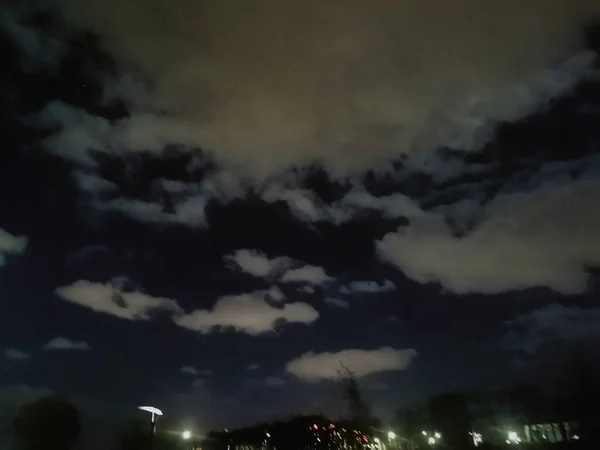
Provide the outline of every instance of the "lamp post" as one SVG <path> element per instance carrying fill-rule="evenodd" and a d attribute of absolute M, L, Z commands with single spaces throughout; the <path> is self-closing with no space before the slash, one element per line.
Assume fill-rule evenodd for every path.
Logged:
<path fill-rule="evenodd" d="M 157 416 L 162 416 L 163 414 L 161 410 L 155 407 L 149 406 L 141 406 L 137 409 L 147 412 L 151 414 L 150 433 L 150 447 L 151 449 L 153 444 L 156 427 Z"/>

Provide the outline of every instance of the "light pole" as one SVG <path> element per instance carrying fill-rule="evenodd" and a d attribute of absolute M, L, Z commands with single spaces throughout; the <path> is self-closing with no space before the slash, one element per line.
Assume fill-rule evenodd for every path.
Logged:
<path fill-rule="evenodd" d="M 157 417 L 163 415 L 162 411 L 156 407 L 148 406 L 141 406 L 137 409 L 147 412 L 151 414 L 150 435 L 150 447 L 152 447 L 153 442 L 155 433 Z"/>

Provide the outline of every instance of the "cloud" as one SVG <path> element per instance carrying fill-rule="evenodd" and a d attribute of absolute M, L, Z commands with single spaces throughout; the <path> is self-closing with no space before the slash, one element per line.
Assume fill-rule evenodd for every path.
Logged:
<path fill-rule="evenodd" d="M 192 366 L 182 366 L 180 370 L 181 374 L 194 375 L 198 375 L 207 376 L 212 374 L 215 372 L 211 369 L 200 369 L 200 370 Z"/>
<path fill-rule="evenodd" d="M 518 119 L 572 85 L 590 67 L 590 57 L 557 64 L 582 50 L 581 25 L 600 10 L 596 0 L 514 0 L 492 3 L 475 0 L 455 0 L 441 4 L 432 0 L 374 0 L 366 11 L 362 0 L 304 1 L 293 5 L 275 0 L 256 0 L 250 8 L 245 0 L 219 1 L 156 0 L 127 2 L 65 0 L 58 3 L 63 17 L 70 23 L 98 33 L 103 45 L 114 57 L 122 74 L 121 82 L 106 86 L 107 92 L 124 96 L 132 111 L 129 117 L 113 123 L 83 114 L 54 117 L 65 125 L 62 132 L 47 143 L 55 150 L 80 162 L 86 149 L 161 149 L 170 142 L 209 149 L 220 162 L 251 178 L 261 180 L 296 166 L 321 164 L 334 174 L 347 174 L 374 168 L 385 168 L 402 154 L 421 155 L 441 146 L 475 150 L 490 138 L 494 123 Z M 32 46 L 33 57 L 45 55 L 43 46 Z M 137 72 L 147 83 L 132 82 Z"/>
<path fill-rule="evenodd" d="M 251 371 L 255 371 L 259 369 L 260 367 L 261 366 L 257 363 L 252 363 L 246 367 L 246 370 Z"/>
<path fill-rule="evenodd" d="M 406 370 L 417 355 L 416 351 L 412 349 L 397 350 L 390 347 L 383 347 L 375 350 L 348 349 L 333 353 L 328 352 L 317 354 L 309 352 L 287 363 L 286 368 L 287 372 L 304 381 L 313 382 L 324 380 L 334 380 L 339 378 L 342 365 L 354 373 L 356 377 L 363 377 L 371 374 L 390 371 L 399 371 Z"/>
<path fill-rule="evenodd" d="M 198 369 L 195 368 L 191 366 L 183 366 L 182 368 L 181 366 L 180 372 L 184 374 L 195 375 L 196 375 L 199 373 Z"/>
<path fill-rule="evenodd" d="M 453 207 L 434 210 L 389 234 L 377 243 L 377 251 L 382 259 L 400 268 L 406 276 L 420 283 L 438 282 L 445 288 L 458 294 L 477 293 L 491 294 L 534 287 L 546 287 L 564 294 L 583 293 L 588 287 L 588 267 L 600 267 L 600 210 L 590 206 L 600 202 L 600 183 L 597 178 L 591 177 L 567 182 L 558 181 L 545 183 L 528 193 L 514 192 L 500 194 L 484 206 L 471 202 L 468 208 L 459 211 L 460 215 L 474 220 L 476 224 L 471 230 L 465 230 L 464 235 L 456 235 L 448 224 L 446 217 Z"/>
<path fill-rule="evenodd" d="M 331 297 L 326 297 L 324 301 L 329 306 L 339 308 L 348 309 L 349 307 L 349 303 L 345 300 L 340 299 Z"/>
<path fill-rule="evenodd" d="M 4 357 L 7 359 L 15 361 L 24 361 L 29 360 L 31 359 L 31 355 L 17 349 L 11 348 L 9 348 L 4 351 Z"/>
<path fill-rule="evenodd" d="M 211 310 L 196 310 L 175 318 L 175 323 L 182 327 L 204 333 L 209 333 L 214 330 L 232 328 L 236 331 L 254 335 L 258 335 L 275 331 L 277 325 L 281 323 L 295 323 L 310 324 L 316 321 L 319 316 L 318 312 L 309 304 L 297 302 L 287 304 L 281 307 L 275 307 L 268 304 L 265 300 L 265 291 L 259 291 L 251 293 L 236 295 L 230 295 L 219 298 Z"/>
<path fill-rule="evenodd" d="M 267 277 L 273 275 L 278 275 L 293 264 L 293 260 L 286 257 L 278 257 L 270 259 L 263 253 L 256 250 L 246 249 L 241 249 L 236 251 L 231 255 L 225 257 L 225 261 L 242 271 L 256 277 Z"/>
<path fill-rule="evenodd" d="M 271 376 L 266 378 L 263 381 L 263 385 L 266 387 L 275 388 L 279 388 L 283 387 L 287 385 L 287 381 L 284 379 L 280 377 Z"/>
<path fill-rule="evenodd" d="M 383 218 L 394 219 L 394 218 L 405 217 L 409 218 L 422 215 L 423 213 L 419 206 L 415 201 L 404 195 L 399 193 L 386 196 L 376 197 L 365 191 L 354 190 L 343 197 L 339 203 L 338 208 L 343 208 L 346 212 L 345 217 L 349 218 L 355 216 L 356 212 L 367 210 L 379 211 Z"/>
<path fill-rule="evenodd" d="M 563 342 L 576 343 L 586 341 L 592 341 L 600 339 L 600 308 L 596 307 L 590 308 L 584 308 L 576 306 L 565 306 L 557 303 L 553 303 L 521 315 L 506 323 L 511 328 L 506 338 L 506 343 L 510 348 L 523 351 L 529 354 L 534 354 L 541 347 L 550 343 Z"/>
<path fill-rule="evenodd" d="M 375 293 L 388 292 L 396 290 L 396 285 L 389 280 L 385 280 L 382 285 L 374 281 L 358 281 L 352 282 L 345 286 L 344 285 L 339 291 L 344 294 L 361 293 Z"/>
<path fill-rule="evenodd" d="M 92 173 L 84 171 L 77 171 L 73 173 L 73 177 L 82 191 L 93 194 L 101 194 L 101 193 L 118 191 L 119 186 L 112 182 L 111 182 Z"/>
<path fill-rule="evenodd" d="M 129 320 L 149 320 L 153 314 L 162 311 L 177 313 L 181 310 L 176 302 L 170 299 L 150 296 L 141 292 L 125 292 L 110 284 L 96 283 L 83 280 L 79 280 L 71 285 L 57 288 L 54 293 L 62 299 L 98 312 Z"/>
<path fill-rule="evenodd" d="M 310 294 L 314 294 L 315 292 L 314 286 L 306 285 L 301 287 L 300 287 L 299 291 L 303 293 Z"/>
<path fill-rule="evenodd" d="M 192 386 L 196 389 L 203 389 L 206 385 L 206 380 L 202 379 L 197 379 L 193 381 Z"/>
<path fill-rule="evenodd" d="M 235 267 L 244 272 L 256 277 L 264 278 L 269 277 L 279 278 L 279 281 L 283 283 L 308 283 L 312 285 L 319 285 L 334 279 L 327 275 L 323 267 L 308 265 L 291 268 L 299 263 L 291 258 L 285 257 L 268 258 L 265 254 L 255 250 L 245 249 L 241 249 L 224 258 L 225 262 L 231 266 Z M 279 301 L 283 299 L 283 294 L 278 286 L 272 286 L 270 292 L 274 301 Z M 306 286 L 302 289 L 309 289 L 304 292 L 310 292 L 311 286 Z"/>
<path fill-rule="evenodd" d="M 205 208 L 208 200 L 201 195 L 188 197 L 180 203 L 172 204 L 173 210 L 169 210 L 162 204 L 134 199 L 129 199 L 121 198 L 102 203 L 95 203 L 99 209 L 117 211 L 123 214 L 139 221 L 158 224 L 159 223 L 184 225 L 192 227 L 203 227 L 207 225 L 205 213 Z"/>
<path fill-rule="evenodd" d="M 271 300 L 275 302 L 281 302 L 285 300 L 285 295 L 278 286 L 273 286 L 268 290 L 267 295 L 267 297 Z"/>
<path fill-rule="evenodd" d="M 5 264 L 5 255 L 9 255 L 22 254 L 25 250 L 27 246 L 28 242 L 27 237 L 23 236 L 15 236 L 0 228 L 0 267 Z"/>
<path fill-rule="evenodd" d="M 333 278 L 327 275 L 323 267 L 309 265 L 305 265 L 305 266 L 289 270 L 285 273 L 281 279 L 281 282 L 288 283 L 293 283 L 304 282 L 315 285 L 319 285 L 333 280 Z"/>
<path fill-rule="evenodd" d="M 43 349 L 46 350 L 56 351 L 57 350 L 71 350 L 80 351 L 91 350 L 91 346 L 87 342 L 83 341 L 73 341 L 63 337 L 57 337 L 44 344 Z"/>

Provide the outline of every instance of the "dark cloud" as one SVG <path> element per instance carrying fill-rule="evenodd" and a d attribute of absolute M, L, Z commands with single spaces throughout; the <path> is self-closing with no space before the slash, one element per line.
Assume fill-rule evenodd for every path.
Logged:
<path fill-rule="evenodd" d="M 42 348 L 49 351 L 84 351 L 91 350 L 90 344 L 84 341 L 75 341 L 62 337 L 57 337 L 47 342 Z"/>
<path fill-rule="evenodd" d="M 7 348 L 3 353 L 4 358 L 14 361 L 27 361 L 31 359 L 32 357 L 30 354 L 15 348 Z"/>
<path fill-rule="evenodd" d="M 558 303 L 553 303 L 527 313 L 523 314 L 508 322 L 511 329 L 507 336 L 506 344 L 514 350 L 518 350 L 527 354 L 533 355 L 544 346 L 554 343 L 565 343 L 574 344 L 597 343 L 600 339 L 600 308 L 593 307 L 565 306 Z"/>
<path fill-rule="evenodd" d="M 0 267 L 6 263 L 6 255 L 20 254 L 24 252 L 27 246 L 28 241 L 25 236 L 15 236 L 0 228 Z"/>
<path fill-rule="evenodd" d="M 561 62 L 584 47 L 581 25 L 599 10 L 593 0 L 509 1 L 500 5 L 467 0 L 458 0 L 441 6 L 435 2 L 378 0 L 365 12 L 362 2 L 304 2 L 292 5 L 269 0 L 255 1 L 251 8 L 244 2 L 227 3 L 209 0 L 193 3 L 183 0 L 127 3 L 112 1 L 94 4 L 68 0 L 57 2 L 57 9 L 67 22 L 98 34 L 103 47 L 114 57 L 124 76 L 109 89 L 127 98 L 133 114 L 115 124 L 70 108 L 46 109 L 42 115 L 65 126 L 63 133 L 48 144 L 65 156 L 85 163 L 87 148 L 160 149 L 169 142 L 210 149 L 220 161 L 258 180 L 301 164 L 321 163 L 336 175 L 384 167 L 402 154 L 423 155 L 441 146 L 475 150 L 488 140 L 493 122 L 519 119 L 573 84 L 589 66 L 590 58 L 580 57 L 560 66 Z M 147 84 L 133 83 L 129 68 L 142 75 Z"/>

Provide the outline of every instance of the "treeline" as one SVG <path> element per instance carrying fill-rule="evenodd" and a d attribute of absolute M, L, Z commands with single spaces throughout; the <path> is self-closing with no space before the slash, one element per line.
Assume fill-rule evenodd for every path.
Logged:
<path fill-rule="evenodd" d="M 77 407 L 62 397 L 55 395 L 48 395 L 21 406 L 17 411 L 5 430 L 1 442 L 0 448 L 14 450 L 77 450 L 82 448 L 82 418 Z M 146 450 L 152 448 L 152 450 L 183 450 L 180 436 L 171 436 L 167 434 L 159 433 L 153 438 L 151 447 L 148 421 L 141 418 L 137 420 L 126 420 L 122 425 L 112 440 L 114 444 L 106 450 Z"/>

